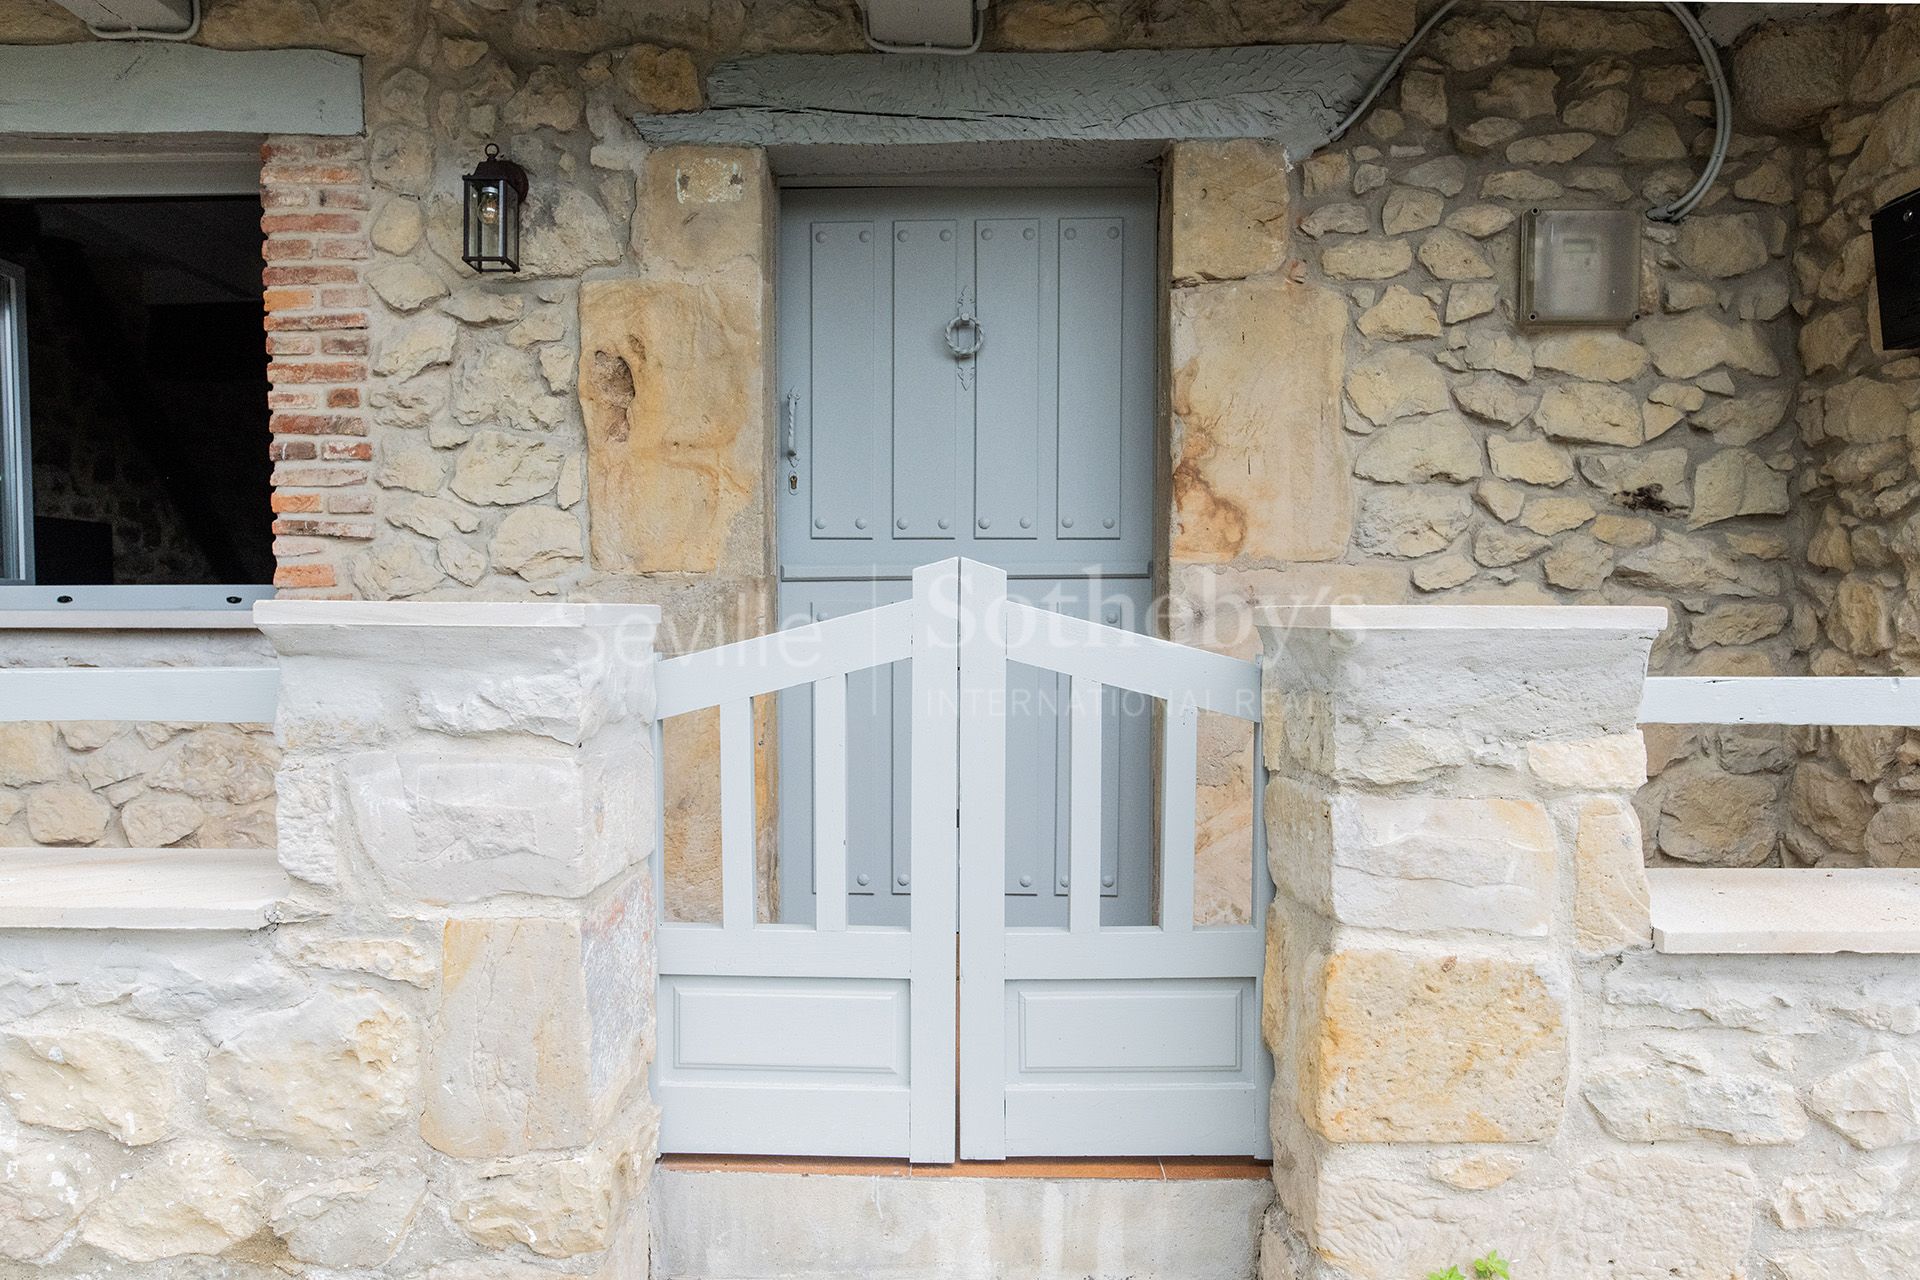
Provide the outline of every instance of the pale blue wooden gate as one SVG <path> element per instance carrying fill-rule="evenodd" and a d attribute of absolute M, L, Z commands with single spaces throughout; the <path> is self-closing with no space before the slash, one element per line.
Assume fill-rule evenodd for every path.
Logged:
<path fill-rule="evenodd" d="M 1157 213 L 1151 187 L 1112 189 L 925 189 L 795 190 L 784 193 L 781 226 L 778 505 L 781 616 L 789 626 L 905 600 L 913 567 L 937 556 L 963 555 L 1008 570 L 1012 597 L 1081 620 L 1145 630 L 1151 582 Z M 1006 891 L 1010 924 L 1064 923 L 1071 880 L 1066 807 L 1069 682 L 1055 673 L 1019 669 L 1010 676 Z M 907 859 L 906 670 L 901 666 L 859 674 L 849 680 L 849 916 L 856 924 L 904 923 L 913 886 Z M 1102 918 L 1116 925 L 1151 921 L 1151 728 L 1146 700 L 1109 690 L 1104 716 Z M 803 690 L 782 697 L 779 850 L 783 920 L 814 919 L 812 707 Z"/>
<path fill-rule="evenodd" d="M 662 922 L 659 933 L 658 1051 L 653 1074 L 664 1151 L 903 1156 L 920 1161 L 1036 1155 L 1267 1154 L 1270 1066 L 1259 1039 L 1267 879 L 1258 823 L 1248 866 L 1256 923 L 1196 928 L 1193 918 L 1198 722 L 1204 712 L 1259 723 L 1261 686 L 1255 664 L 1088 622 L 1011 599 L 1005 572 L 964 558 L 923 565 L 908 600 L 659 663 L 657 713 L 662 720 L 719 707 L 723 913 L 719 924 Z M 903 923 L 861 924 L 851 918 L 852 895 L 820 894 L 814 922 L 759 923 L 754 914 L 756 768 L 754 699 L 791 689 L 813 705 L 813 841 L 823 883 L 844 882 L 851 864 L 849 684 L 863 673 L 906 664 L 907 746 L 912 797 L 903 834 L 914 888 Z M 1014 746 L 1005 707 L 1020 669 L 1068 680 L 1068 896 L 1065 918 L 1054 924 L 1017 924 L 1005 884 L 1013 833 L 1006 814 Z M 1162 864 L 1150 890 L 1155 925 L 1110 921 L 1099 876 L 1111 810 L 1103 783 L 1109 690 L 1121 690 L 1153 704 L 1158 764 L 1156 830 Z M 1255 732 L 1254 795 L 1262 790 Z"/>

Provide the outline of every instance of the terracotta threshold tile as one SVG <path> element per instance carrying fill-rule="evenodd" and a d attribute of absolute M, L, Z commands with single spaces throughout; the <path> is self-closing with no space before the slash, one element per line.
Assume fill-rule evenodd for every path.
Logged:
<path fill-rule="evenodd" d="M 1270 1163 L 1249 1159 L 1215 1158 L 1026 1158 L 1003 1161 L 964 1161 L 941 1165 L 916 1165 L 897 1159 L 676 1154 L 661 1157 L 660 1165 L 673 1170 L 716 1171 L 874 1177 L 1021 1178 L 1179 1181 L 1192 1180 L 1260 1180 L 1269 1176 Z"/>

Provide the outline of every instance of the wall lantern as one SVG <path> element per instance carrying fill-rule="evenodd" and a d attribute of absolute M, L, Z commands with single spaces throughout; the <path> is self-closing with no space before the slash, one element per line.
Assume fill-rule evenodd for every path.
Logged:
<path fill-rule="evenodd" d="M 528 193 L 527 171 L 514 162 L 500 158 L 498 146 L 489 142 L 482 162 L 464 178 L 463 233 L 463 259 L 475 272 L 517 272 L 519 268 L 521 211 Z"/>

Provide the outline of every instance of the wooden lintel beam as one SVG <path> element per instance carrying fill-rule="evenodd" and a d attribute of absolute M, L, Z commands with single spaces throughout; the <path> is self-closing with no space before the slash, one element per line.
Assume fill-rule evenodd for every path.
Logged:
<path fill-rule="evenodd" d="M 107 31 L 132 30 L 162 34 L 184 32 L 191 27 L 193 20 L 193 0 L 55 0 L 62 6 L 91 26 Z"/>
<path fill-rule="evenodd" d="M 882 146 L 987 143 L 1051 144 L 1088 141 L 1127 142 L 1255 137 L 1283 143 L 1291 155 L 1304 156 L 1320 145 L 1392 52 L 1365 45 L 1303 44 L 1222 48 L 1066 53 L 984 53 L 961 58 L 885 54 L 773 55 L 720 63 L 706 79 L 708 110 L 637 117 L 641 135 L 652 142 L 758 146 Z"/>

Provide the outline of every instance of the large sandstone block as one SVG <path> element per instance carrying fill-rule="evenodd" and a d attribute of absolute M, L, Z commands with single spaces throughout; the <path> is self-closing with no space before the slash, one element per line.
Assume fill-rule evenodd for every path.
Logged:
<path fill-rule="evenodd" d="M 1595 797 L 1582 803 L 1576 819 L 1574 868 L 1575 890 L 1573 910 L 1576 945 L 1581 952 L 1594 954 L 1647 945 L 1651 938 L 1650 897 L 1640 825 L 1630 804 L 1618 797 Z"/>
<path fill-rule="evenodd" d="M 624 740 L 567 757 L 532 753 L 461 755 L 450 752 L 372 752 L 351 758 L 341 774 L 362 857 L 397 892 L 437 904 L 477 902 L 507 892 L 574 898 L 583 896 L 646 856 L 648 845 L 634 836 L 649 829 L 651 751 L 643 742 Z"/>
<path fill-rule="evenodd" d="M 637 279 L 583 282 L 580 293 L 582 346 L 578 392 L 587 432 L 591 560 L 595 568 L 614 573 L 753 571 L 763 558 L 766 419 L 767 296 L 764 283 L 719 277 L 707 282 Z"/>
<path fill-rule="evenodd" d="M 567 917 L 498 917 L 450 920 L 444 929 L 440 1007 L 433 1023 L 427 1070 L 429 1086 L 421 1135 L 441 1152 L 464 1157 L 501 1157 L 584 1144 L 652 1057 L 652 879 L 643 873 L 586 914 Z"/>
<path fill-rule="evenodd" d="M 259 1230 L 266 1222 L 262 1184 L 227 1151 L 203 1141 L 175 1143 L 116 1185 L 85 1219 L 79 1237 L 87 1244 L 128 1261 L 147 1262 L 189 1254 L 218 1254 Z"/>
<path fill-rule="evenodd" d="M 1273 278 L 1175 290 L 1171 321 L 1172 400 L 1178 461 L 1173 476 L 1173 560 L 1211 564 L 1231 560 L 1318 561 L 1338 559 L 1346 550 L 1352 522 L 1350 466 L 1340 423 L 1347 307 L 1338 295 L 1320 288 Z"/>
<path fill-rule="evenodd" d="M 330 988 L 288 1009 L 225 1015 L 213 1028 L 215 1044 L 208 1057 L 206 1104 L 209 1120 L 235 1136 L 278 1141 L 318 1155 L 348 1151 L 379 1139 L 415 1112 L 420 1078 L 420 1032 L 415 1020 L 380 993 L 364 988 Z"/>
<path fill-rule="evenodd" d="M 1340 780 L 1378 783 L 1424 781 L 1463 759 L 1468 738 L 1515 743 L 1571 741 L 1629 733 L 1636 725 L 1647 656 L 1664 616 L 1657 610 L 1622 610 L 1583 625 L 1567 626 L 1555 608 L 1518 608 L 1480 623 L 1473 610 L 1452 616 L 1435 608 L 1388 613 L 1362 607 L 1303 618 L 1274 610 L 1262 615 L 1267 680 L 1282 689 L 1311 690 L 1327 695 L 1331 712 L 1329 774 Z M 1407 762 L 1405 772 L 1381 773 L 1386 750 L 1398 738 L 1418 738 L 1429 755 L 1447 740 L 1457 744 L 1441 757 Z"/>
<path fill-rule="evenodd" d="M 609 1120 L 593 1145 L 573 1152 L 541 1152 L 500 1160 L 473 1170 L 454 1187 L 449 1208 L 452 1220 L 477 1242 L 491 1249 L 510 1249 L 519 1244 L 549 1259 L 604 1251 L 601 1274 L 610 1278 L 646 1274 L 646 1174 L 657 1152 L 657 1111 L 642 1103 Z"/>
<path fill-rule="evenodd" d="M 19 1144 L 5 1156 L 6 1180 L 0 1184 L 0 1260 L 27 1261 L 42 1257 L 60 1241 L 109 1181 L 87 1153 L 59 1143 Z"/>
<path fill-rule="evenodd" d="M 98 1130 L 130 1146 L 146 1145 L 172 1135 L 181 1093 L 175 1055 L 150 1032 L 117 1018 L 67 1018 L 50 1016 L 17 1024 L 0 1038 L 0 1092 L 19 1121 L 61 1130 Z"/>
<path fill-rule="evenodd" d="M 1552 1137 L 1560 1124 L 1568 1075 L 1567 982 L 1565 976 L 1505 955 L 1448 955 L 1349 947 L 1323 957 L 1312 976 L 1319 993 L 1318 1017 L 1306 1049 L 1300 1104 L 1314 1130 L 1331 1141 L 1363 1143 L 1475 1142 L 1500 1143 L 1541 1141 Z"/>
<path fill-rule="evenodd" d="M 756 148 L 660 147 L 648 152 L 638 182 L 634 237 L 635 256 L 648 278 L 699 281 L 723 277 L 752 287 L 762 278 L 768 253 L 771 207 L 765 152 Z"/>
<path fill-rule="evenodd" d="M 1545 937 L 1551 923 L 1556 873 L 1557 840 L 1545 807 L 1530 800 L 1490 798 L 1459 799 L 1409 795 L 1324 794 L 1283 777 L 1268 784 L 1274 871 L 1291 896 L 1344 924 L 1410 933 L 1483 933 Z"/>
<path fill-rule="evenodd" d="M 1560 1280 L 1723 1280 L 1744 1274 L 1760 1193 L 1759 1181 L 1743 1162 L 1717 1157 L 1655 1151 L 1633 1151 L 1594 1159 L 1569 1169 L 1566 1161 L 1536 1161 L 1530 1177 L 1516 1177 L 1502 1186 L 1463 1192 L 1448 1183 L 1364 1168 L 1340 1170 L 1323 1179 L 1316 1196 L 1317 1248 L 1322 1258 L 1351 1280 L 1398 1280 L 1431 1272 L 1436 1261 L 1478 1257 L 1493 1243 L 1512 1261 L 1514 1274 Z"/>
<path fill-rule="evenodd" d="M 1289 198 L 1286 155 L 1280 144 L 1251 139 L 1178 143 L 1170 150 L 1167 195 L 1171 208 L 1171 276 L 1176 285 L 1244 278 L 1278 271 L 1285 261 L 1288 248 Z"/>
<path fill-rule="evenodd" d="M 651 662 L 658 618 L 650 608 L 608 604 L 491 604 L 483 614 L 456 603 L 379 603 L 285 600 L 263 603 L 258 620 L 280 655 L 281 681 L 277 734 L 293 766 L 334 765 L 342 749 L 384 745 L 407 735 L 522 735 L 582 746 L 614 721 L 652 714 Z"/>
<path fill-rule="evenodd" d="M 270 1221 L 273 1231 L 285 1240 L 288 1252 L 299 1260 L 331 1267 L 377 1267 L 392 1257 L 411 1228 L 426 1195 L 427 1180 L 423 1172 L 409 1166 L 369 1164 L 339 1176 L 302 1186 L 284 1197 L 274 1208 Z"/>
<path fill-rule="evenodd" d="M 1590 1069 L 1580 1091 L 1607 1131 L 1623 1141 L 1638 1143 L 1698 1140 L 1720 1141 L 1740 1146 L 1789 1145 L 1805 1138 L 1810 1124 L 1789 1081 L 1773 1076 L 1727 1069 L 1710 1064 L 1609 1062 Z"/>

